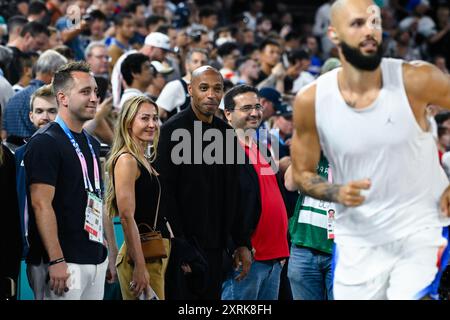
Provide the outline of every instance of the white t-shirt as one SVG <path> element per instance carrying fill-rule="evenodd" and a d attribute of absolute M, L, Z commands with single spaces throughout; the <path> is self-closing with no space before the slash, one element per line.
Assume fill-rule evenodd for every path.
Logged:
<path fill-rule="evenodd" d="M 145 96 L 145 94 L 139 90 L 134 88 L 127 88 L 129 89 L 125 89 L 123 93 L 120 101 L 119 108 L 122 109 L 124 103 L 129 99 L 136 96 L 141 96 L 139 95 Z"/>
<path fill-rule="evenodd" d="M 292 91 L 293 93 L 297 93 L 300 89 L 316 80 L 315 79 L 315 77 L 313 75 L 306 71 L 302 71 L 297 79 L 294 81 Z"/>
<path fill-rule="evenodd" d="M 121 72 L 121 65 L 127 56 L 133 53 L 137 53 L 139 51 L 135 50 L 131 50 L 121 55 L 114 65 L 113 70 L 111 76 L 112 94 L 113 96 L 113 106 L 117 108 L 121 108 L 120 103 L 121 97 L 120 97 L 122 81 L 123 80 Z"/>
<path fill-rule="evenodd" d="M 167 83 L 162 90 L 157 100 L 156 99 L 156 104 L 161 108 L 168 112 L 171 112 L 176 109 L 181 110 L 179 109 L 185 102 L 186 98 L 186 94 L 182 84 L 180 80 L 175 80 Z"/>

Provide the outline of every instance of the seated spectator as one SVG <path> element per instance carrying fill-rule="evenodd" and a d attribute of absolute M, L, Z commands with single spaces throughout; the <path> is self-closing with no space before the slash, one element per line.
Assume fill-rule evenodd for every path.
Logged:
<path fill-rule="evenodd" d="M 240 53 L 237 44 L 233 42 L 227 42 L 223 44 L 218 48 L 219 61 L 223 67 L 219 70 L 225 80 L 230 80 L 234 84 L 238 83 L 238 78 L 236 64 L 237 60 L 240 56 Z"/>
<path fill-rule="evenodd" d="M 127 56 L 122 63 L 121 69 L 122 76 L 128 87 L 125 90 L 122 95 L 119 106 L 119 109 L 122 109 L 122 107 L 126 101 L 135 96 L 141 96 L 145 95 L 146 90 L 153 80 L 153 68 L 150 61 L 149 57 L 141 53 L 134 53 Z"/>

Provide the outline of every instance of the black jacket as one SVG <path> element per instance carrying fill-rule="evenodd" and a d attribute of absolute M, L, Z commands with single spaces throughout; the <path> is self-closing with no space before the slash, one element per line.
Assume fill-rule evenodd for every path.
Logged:
<path fill-rule="evenodd" d="M 215 116 L 211 124 L 200 122 L 197 118 L 191 106 L 172 117 L 162 126 L 155 165 L 163 182 L 163 188 L 161 204 L 161 211 L 169 220 L 176 237 L 183 237 L 187 239 L 195 238 L 202 249 L 223 249 L 232 230 L 232 224 L 236 214 L 238 206 L 239 182 L 238 178 L 239 170 L 238 166 L 234 164 L 226 164 L 226 155 L 228 151 L 224 142 L 222 147 L 217 148 L 215 155 L 222 153 L 223 157 L 219 157 L 224 164 L 206 164 L 202 156 L 205 153 L 209 154 L 212 142 L 201 139 L 206 130 L 213 129 L 218 130 L 222 136 L 225 143 L 227 131 L 232 143 L 231 148 L 235 148 L 237 143 L 236 137 L 232 128 Z M 172 158 L 172 151 L 175 155 L 181 155 L 186 161 L 177 164 L 177 159 Z M 242 239 L 235 233 L 234 238 L 237 243 L 242 244 Z M 184 151 L 180 152 L 182 142 L 186 143 Z"/>
<path fill-rule="evenodd" d="M 239 187 L 240 191 L 239 204 L 238 220 L 237 218 L 234 223 L 234 228 L 239 230 L 242 235 L 243 241 L 250 249 L 251 247 L 251 237 L 257 226 L 261 215 L 261 194 L 258 176 L 247 155 L 245 155 L 245 164 L 239 166 L 240 170 L 239 177 Z M 282 177 L 279 170 L 276 175 L 277 181 L 287 212 L 289 212 L 289 208 L 286 204 L 288 203 L 286 197 L 286 190 L 282 181 Z M 228 239 L 227 251 L 230 256 L 233 253 L 235 248 L 240 246 L 230 239 Z M 261 153 L 265 158 L 268 163 L 273 164 L 273 160 L 271 158 L 270 151 L 266 149 L 261 151 Z"/>
<path fill-rule="evenodd" d="M 16 286 L 20 269 L 20 264 L 22 253 L 22 241 L 20 220 L 16 189 L 15 162 L 14 157 L 6 147 L 0 144 L 0 148 L 3 148 L 3 163 L 0 167 L 0 183 L 1 205 L 0 209 L 1 215 L 1 224 L 2 228 L 1 232 L 0 249 L 3 255 L 0 265 L 0 301 L 9 296 L 10 282 L 6 278 L 14 279 Z"/>

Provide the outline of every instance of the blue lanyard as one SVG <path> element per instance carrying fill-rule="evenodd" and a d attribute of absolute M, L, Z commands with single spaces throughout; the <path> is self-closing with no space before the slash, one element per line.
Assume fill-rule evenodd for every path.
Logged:
<path fill-rule="evenodd" d="M 87 165 L 86 160 L 78 144 L 73 136 L 71 132 L 63 120 L 58 116 L 57 116 L 54 122 L 58 123 L 69 139 L 76 152 L 80 162 L 82 169 L 85 189 L 90 191 L 90 193 L 94 191 L 91 183 L 89 177 Z M 99 195 L 101 194 L 100 185 L 100 178 L 98 165 L 95 153 L 91 143 L 87 135 L 83 129 L 83 133 L 85 136 L 91 152 L 94 164 L 94 171 L 95 189 Z"/>

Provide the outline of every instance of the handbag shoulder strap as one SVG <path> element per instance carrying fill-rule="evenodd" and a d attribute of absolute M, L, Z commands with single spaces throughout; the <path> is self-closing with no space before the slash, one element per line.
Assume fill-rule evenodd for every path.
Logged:
<path fill-rule="evenodd" d="M 156 229 L 157 222 L 159 211 L 160 202 L 161 196 L 161 185 L 159 179 L 157 175 L 155 175 L 156 179 L 157 179 L 159 191 L 158 195 L 158 199 L 156 211 L 154 223 L 153 227 L 155 231 Z"/>

